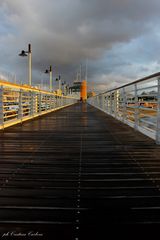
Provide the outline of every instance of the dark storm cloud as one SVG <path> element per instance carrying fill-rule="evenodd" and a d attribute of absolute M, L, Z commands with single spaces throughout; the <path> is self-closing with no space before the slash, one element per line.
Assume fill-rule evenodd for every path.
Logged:
<path fill-rule="evenodd" d="M 4 57 L 0 61 L 1 65 L 6 66 L 10 65 L 12 70 L 24 74 L 25 62 L 17 57 L 17 52 L 27 46 L 27 43 L 31 42 L 33 47 L 33 64 L 35 71 L 35 77 L 38 76 L 37 73 L 50 64 L 55 65 L 60 71 L 66 75 L 66 78 L 70 78 L 80 62 L 84 62 L 87 57 L 90 63 L 90 75 L 92 78 L 97 77 L 95 70 L 102 71 L 103 76 L 112 73 L 108 66 L 105 69 L 105 57 L 107 51 L 111 51 L 117 44 L 122 43 L 128 44 L 132 39 L 136 39 L 148 32 L 152 34 L 152 28 L 156 25 L 159 14 L 160 4 L 158 0 L 154 0 L 150 1 L 146 0 L 58 0 L 1 0 L 0 6 L 4 13 L 5 24 L 0 28 L 4 30 L 4 25 L 9 34 L 5 34 L 0 37 L 0 47 L 3 48 L 2 52 Z M 125 66 L 126 62 L 129 64 L 127 60 L 120 56 L 121 61 L 115 62 Z M 109 65 L 115 67 L 113 62 Z M 11 26 L 14 32 L 10 31 Z M 103 64 L 100 63 L 103 58 Z M 127 58 L 126 52 L 124 57 Z M 110 58 L 114 61 L 113 57 Z"/>

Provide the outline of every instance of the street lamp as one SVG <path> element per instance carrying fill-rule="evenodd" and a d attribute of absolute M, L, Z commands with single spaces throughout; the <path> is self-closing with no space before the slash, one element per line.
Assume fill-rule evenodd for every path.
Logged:
<path fill-rule="evenodd" d="M 28 56 L 28 83 L 31 87 L 32 83 L 32 57 L 31 44 L 28 44 L 28 51 L 22 50 L 20 54 L 19 55 L 19 56 L 24 57 Z"/>
<path fill-rule="evenodd" d="M 50 90 L 52 93 L 53 89 L 53 85 L 52 87 L 53 84 L 52 81 L 53 83 L 52 76 L 52 66 L 50 66 L 49 71 L 47 68 L 45 72 L 47 75 L 49 72 L 50 76 Z"/>
<path fill-rule="evenodd" d="M 66 95 L 70 94 L 69 93 L 69 84 L 67 84 L 66 89 Z"/>
<path fill-rule="evenodd" d="M 63 83 L 62 81 L 63 91 L 64 95 L 66 95 L 67 87 L 65 80 Z"/>
<path fill-rule="evenodd" d="M 59 84 L 59 90 L 61 93 L 61 78 L 60 74 L 58 78 Z"/>

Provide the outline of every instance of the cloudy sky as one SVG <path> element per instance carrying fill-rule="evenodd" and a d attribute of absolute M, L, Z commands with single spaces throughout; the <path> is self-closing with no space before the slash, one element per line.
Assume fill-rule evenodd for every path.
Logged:
<path fill-rule="evenodd" d="M 48 65 L 53 65 L 54 73 L 54 79 L 56 74 L 61 74 L 64 80 L 71 83 L 76 75 L 81 63 L 83 65 L 82 72 L 84 72 L 86 59 L 88 59 L 88 79 L 89 85 L 99 91 L 118 86 L 156 72 L 160 70 L 160 1 L 158 0 L 59 0 L 0 0 L 0 73 L 6 73 L 16 74 L 17 81 L 27 82 L 27 58 L 19 58 L 18 54 L 22 49 L 27 50 L 27 43 L 32 43 L 33 75 L 33 80 L 34 84 L 40 83 L 41 78 L 48 79 L 42 74 Z"/>

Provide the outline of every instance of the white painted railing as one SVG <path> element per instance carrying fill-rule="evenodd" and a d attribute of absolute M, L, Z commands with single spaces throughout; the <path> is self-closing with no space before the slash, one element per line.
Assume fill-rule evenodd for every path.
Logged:
<path fill-rule="evenodd" d="M 88 103 L 96 107 L 119 120 L 127 124 L 146 135 L 156 140 L 156 144 L 160 144 L 160 72 L 155 74 L 136 81 L 118 88 L 110 90 L 98 95 L 88 99 Z"/>
<path fill-rule="evenodd" d="M 77 99 L 76 99 L 72 97 L 63 96 L 59 95 L 49 92 L 23 85 L 19 85 L 2 81 L 0 81 L 0 129 L 3 129 L 9 126 L 28 120 L 59 109 L 73 104 L 77 102 Z"/>

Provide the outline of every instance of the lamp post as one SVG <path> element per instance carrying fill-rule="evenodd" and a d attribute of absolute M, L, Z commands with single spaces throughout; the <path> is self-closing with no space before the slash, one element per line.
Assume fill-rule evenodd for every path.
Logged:
<path fill-rule="evenodd" d="M 59 79 L 58 77 L 59 83 L 59 90 L 61 93 L 61 76 L 59 74 Z"/>
<path fill-rule="evenodd" d="M 64 95 L 66 95 L 66 90 L 67 88 L 65 80 L 63 83 L 62 81 L 63 91 Z"/>
<path fill-rule="evenodd" d="M 70 94 L 69 93 L 69 84 L 67 84 L 66 89 L 66 95 Z"/>
<path fill-rule="evenodd" d="M 31 44 L 28 44 L 28 51 L 22 50 L 20 54 L 19 55 L 19 56 L 24 57 L 28 56 L 28 83 L 31 87 L 32 83 L 32 55 Z"/>
<path fill-rule="evenodd" d="M 57 79 L 56 77 L 56 81 L 58 81 L 58 86 L 59 84 L 58 90 L 61 95 L 61 84 L 62 86 L 61 81 L 61 76 L 59 75 Z"/>
<path fill-rule="evenodd" d="M 50 80 L 50 90 L 52 93 L 53 89 L 53 85 L 52 72 L 52 66 L 50 66 L 49 71 L 47 68 L 45 72 L 47 75 L 49 72 Z"/>

